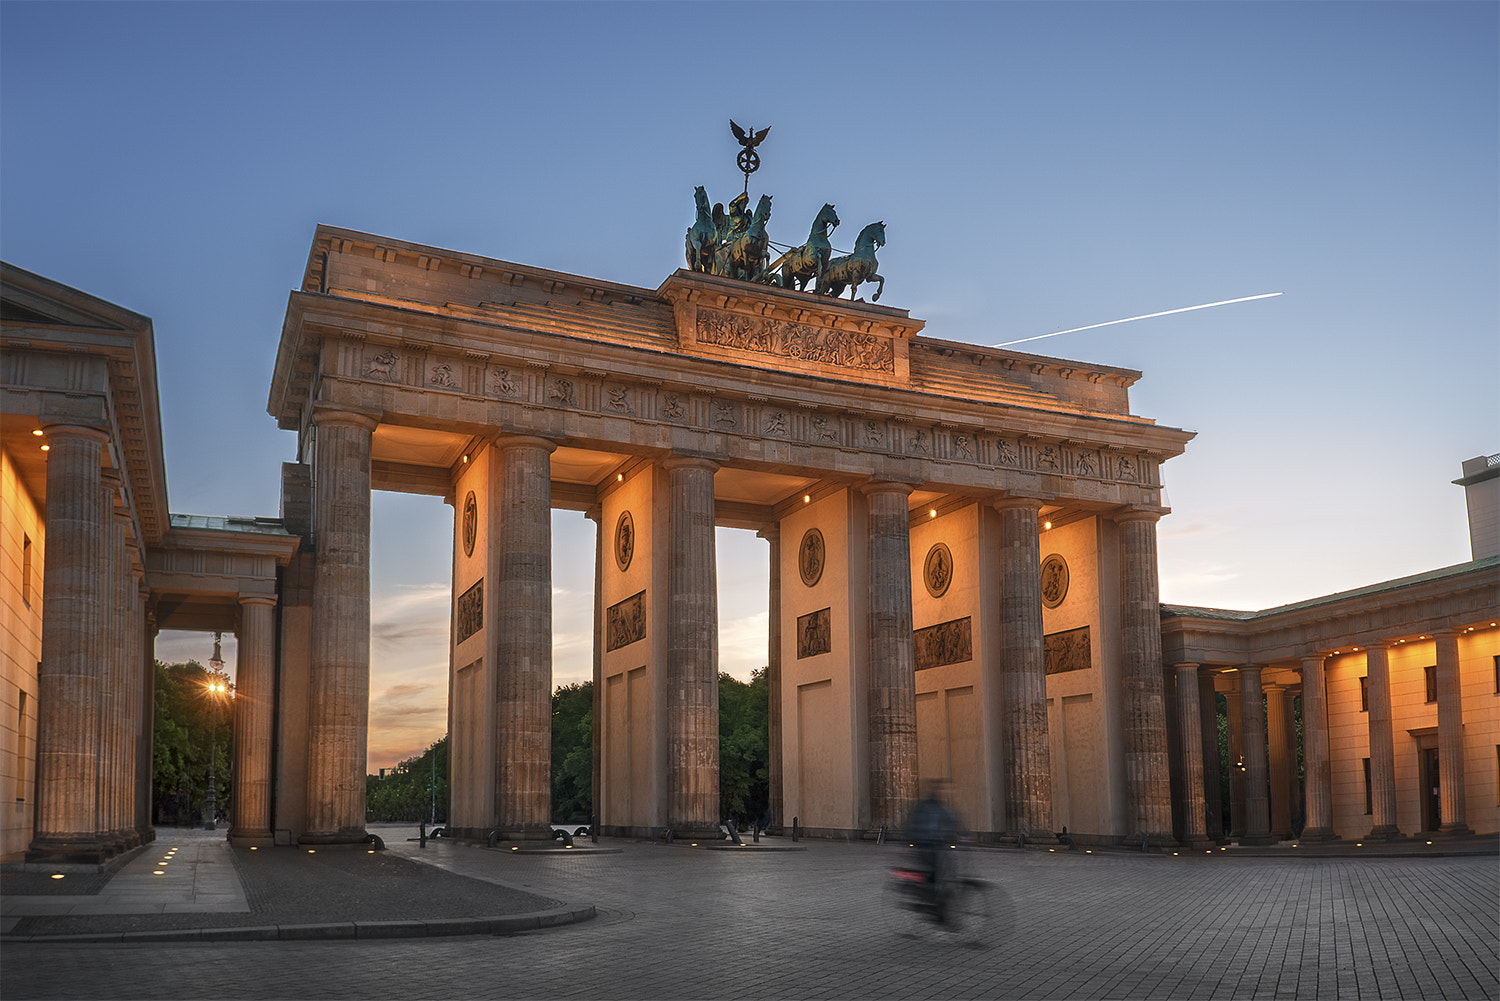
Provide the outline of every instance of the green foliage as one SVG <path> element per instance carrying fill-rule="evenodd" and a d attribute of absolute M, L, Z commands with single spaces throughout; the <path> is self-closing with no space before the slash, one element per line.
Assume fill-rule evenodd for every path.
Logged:
<path fill-rule="evenodd" d="M 551 815 L 554 822 L 570 824 L 590 823 L 592 810 L 592 774 L 593 684 L 589 681 L 557 688 L 552 697 L 552 736 L 551 759 L 552 783 Z"/>
<path fill-rule="evenodd" d="M 232 785 L 231 764 L 231 743 L 233 727 L 233 699 L 218 695 L 217 724 L 214 717 L 214 697 L 207 693 L 211 672 L 195 661 L 171 665 L 155 662 L 155 685 L 152 794 L 154 823 L 187 824 L 201 821 L 208 785 L 210 738 L 214 744 L 214 770 L 217 809 L 228 812 Z"/>
<path fill-rule="evenodd" d="M 366 802 L 367 820 L 377 822 L 418 822 L 424 820 L 446 823 L 449 793 L 448 736 L 444 735 L 418 756 L 405 760 L 386 770 L 384 775 L 367 775 Z"/>
<path fill-rule="evenodd" d="M 754 671 L 748 685 L 722 672 L 719 680 L 720 810 L 723 817 L 735 819 L 741 827 L 747 827 L 766 812 L 769 801 L 769 736 L 768 729 L 769 689 L 766 668 Z"/>

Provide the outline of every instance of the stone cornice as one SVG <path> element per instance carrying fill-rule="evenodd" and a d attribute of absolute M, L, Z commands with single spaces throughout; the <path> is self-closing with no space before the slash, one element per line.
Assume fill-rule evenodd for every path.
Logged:
<path fill-rule="evenodd" d="M 1500 589 L 1500 557 L 1482 560 L 1258 612 L 1245 612 L 1162 605 L 1163 652 L 1168 661 L 1235 665 L 1295 661 L 1319 653 L 1398 640 L 1495 621 L 1495 595 Z"/>

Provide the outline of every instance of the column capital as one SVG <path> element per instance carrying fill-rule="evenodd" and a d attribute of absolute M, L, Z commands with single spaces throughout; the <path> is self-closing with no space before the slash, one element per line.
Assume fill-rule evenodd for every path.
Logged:
<path fill-rule="evenodd" d="M 544 449 L 550 454 L 558 447 L 557 443 L 549 439 L 534 436 L 500 433 L 491 439 L 493 445 L 502 450 L 512 448 L 527 447 Z"/>
<path fill-rule="evenodd" d="M 311 422 L 314 426 L 343 425 L 373 431 L 379 425 L 381 416 L 378 412 L 340 405 L 324 401 L 315 401 L 311 408 Z"/>
<path fill-rule="evenodd" d="M 874 480 L 859 485 L 859 490 L 867 496 L 885 493 L 898 493 L 904 496 L 909 496 L 915 489 L 914 485 L 895 481 Z"/>
<path fill-rule="evenodd" d="M 673 453 L 661 462 L 661 467 L 669 471 L 681 468 L 693 468 L 704 469 L 710 472 L 716 472 L 720 467 L 719 463 L 707 458 Z"/>
<path fill-rule="evenodd" d="M 1168 512 L 1167 508 L 1142 506 L 1137 505 L 1120 508 L 1111 514 L 1111 519 L 1117 523 L 1139 522 L 1146 521 L 1154 523 L 1160 520 L 1162 516 Z"/>
<path fill-rule="evenodd" d="M 110 440 L 110 434 L 108 430 L 94 426 L 64 423 L 52 423 L 42 422 L 41 427 L 44 433 L 44 439 L 54 436 L 62 436 L 89 439 L 96 441 L 102 445 Z"/>
<path fill-rule="evenodd" d="M 991 505 L 997 510 L 1016 509 L 1014 508 L 1028 509 L 1035 513 L 1040 511 L 1041 507 L 1048 501 L 1039 497 L 1015 494 L 1004 494 L 991 500 Z"/>
<path fill-rule="evenodd" d="M 1316 652 L 1301 655 L 1299 659 L 1303 668 L 1303 670 L 1315 665 L 1322 668 L 1330 654 L 1326 652 Z"/>
<path fill-rule="evenodd" d="M 241 606 L 254 605 L 260 605 L 274 607 L 278 604 L 278 599 L 275 595 L 255 594 L 239 594 L 238 601 Z"/>
<path fill-rule="evenodd" d="M 1196 673 L 1201 665 L 1196 662 L 1181 662 L 1173 664 L 1173 667 L 1180 671 L 1186 669 L 1190 669 Z"/>
<path fill-rule="evenodd" d="M 773 522 L 763 527 L 756 532 L 757 537 L 764 539 L 774 544 L 780 537 L 780 522 Z"/>

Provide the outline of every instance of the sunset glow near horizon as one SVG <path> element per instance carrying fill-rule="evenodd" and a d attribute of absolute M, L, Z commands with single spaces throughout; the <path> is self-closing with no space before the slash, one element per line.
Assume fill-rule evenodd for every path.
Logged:
<path fill-rule="evenodd" d="M 279 463 L 295 458 L 296 439 L 266 414 L 266 397 L 289 290 L 298 285 L 316 223 L 653 289 L 679 266 L 697 184 L 723 202 L 744 186 L 727 120 L 772 126 L 749 190 L 774 194 L 773 240 L 798 243 L 822 203 L 837 204 L 841 247 L 870 220 L 886 221 L 882 302 L 926 321 L 925 336 L 978 345 L 1041 340 L 1046 353 L 1143 372 L 1130 391 L 1132 413 L 1199 434 L 1163 471 L 1171 513 L 1158 526 L 1163 601 L 1255 610 L 1467 561 L 1469 552 L 1460 462 L 1500 450 L 1500 276 L 1497 5 L 1464 3 L 891 3 L 767 6 L 759 4 L 58 4 L 0 4 L 0 257 L 153 319 L 171 511 L 184 514 L 279 515 Z M 376 494 L 372 559 L 371 771 L 418 753 L 446 730 L 452 510 L 436 497 Z M 720 666 L 741 678 L 765 662 L 767 544 L 746 531 L 719 531 Z M 554 520 L 554 683 L 584 681 L 591 671 L 594 523 L 560 510 Z M 684 73 L 691 52 L 732 40 L 754 52 L 742 74 Z M 211 634 L 164 633 L 158 659 L 208 661 Z M 1286 293 L 1256 304 L 1232 298 L 1260 288 Z"/>

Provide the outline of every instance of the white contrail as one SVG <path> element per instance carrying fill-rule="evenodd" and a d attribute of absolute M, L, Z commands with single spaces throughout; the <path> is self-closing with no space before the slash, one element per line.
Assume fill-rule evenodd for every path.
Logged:
<path fill-rule="evenodd" d="M 994 347 L 1005 347 L 1069 333 L 1081 331 L 1138 320 L 1158 317 L 1218 306 L 1280 296 L 1283 292 L 1273 292 L 1185 307 L 1109 321 L 1035 336 L 992 345 Z"/>

